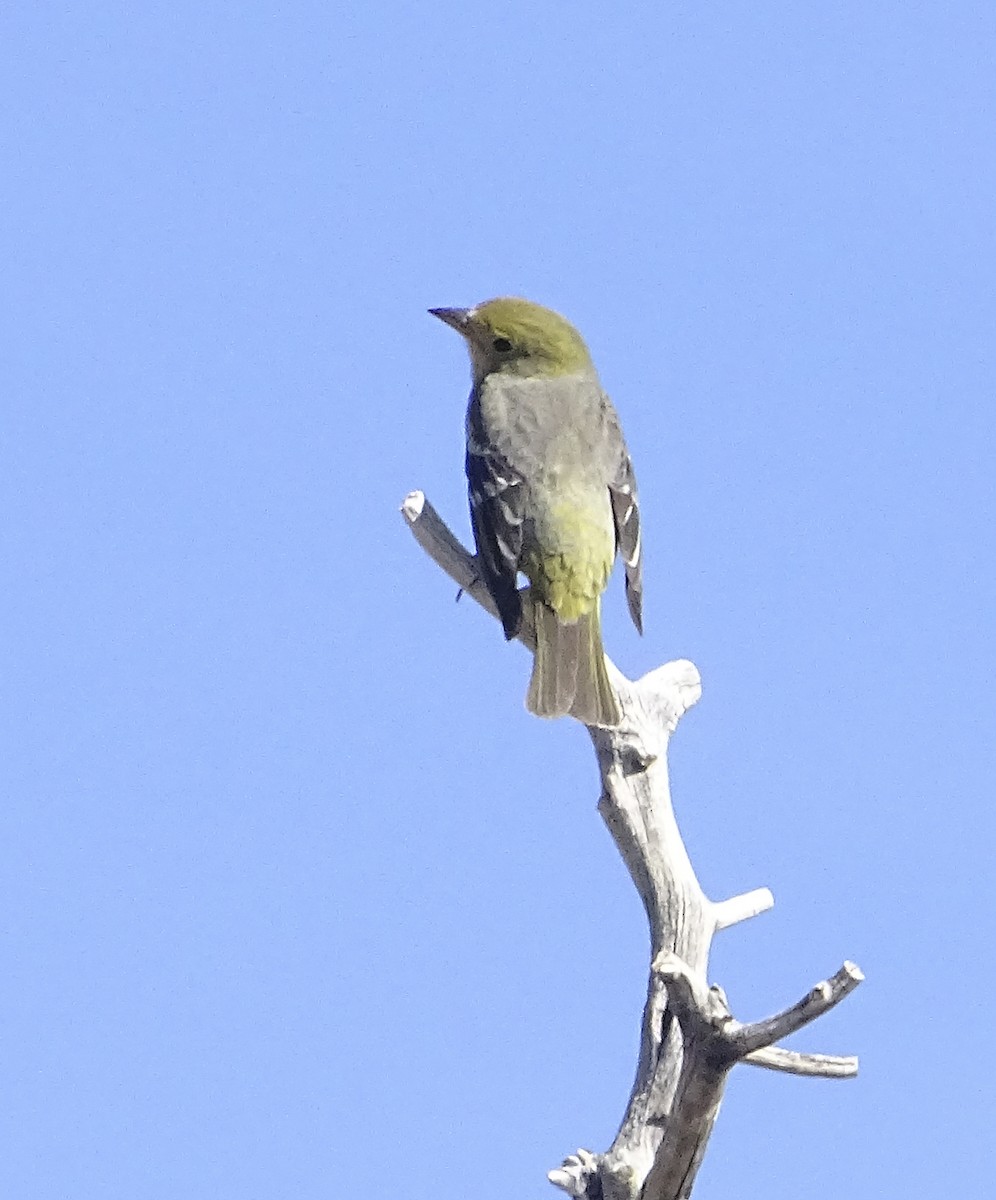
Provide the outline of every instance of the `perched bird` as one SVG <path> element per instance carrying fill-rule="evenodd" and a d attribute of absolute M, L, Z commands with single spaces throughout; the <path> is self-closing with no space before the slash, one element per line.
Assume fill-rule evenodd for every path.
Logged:
<path fill-rule="evenodd" d="M 549 718 L 569 714 L 589 725 L 614 726 L 622 719 L 618 701 L 607 676 L 600 627 L 600 602 L 618 549 L 625 565 L 628 608 L 638 631 L 642 632 L 641 538 L 636 482 L 616 411 L 601 386 L 588 350 L 579 332 L 560 314 L 520 298 L 495 298 L 470 309 L 442 308 L 428 310 L 463 335 L 470 353 L 473 380 L 467 416 L 467 472 L 472 523 L 482 577 L 498 608 L 507 640 L 520 632 L 524 603 L 517 586 L 517 573 L 523 572 L 531 585 L 525 596 L 534 616 L 537 647 L 525 706 L 532 712 Z"/>

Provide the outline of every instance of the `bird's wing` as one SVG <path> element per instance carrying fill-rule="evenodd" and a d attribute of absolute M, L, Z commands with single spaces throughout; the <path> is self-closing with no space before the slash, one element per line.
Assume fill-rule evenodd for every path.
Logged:
<path fill-rule="evenodd" d="M 627 603 L 635 626 L 642 635 L 642 548 L 638 491 L 633 467 L 615 411 L 610 407 L 609 413 L 620 452 L 609 486 L 616 536 L 616 544 L 625 568 Z"/>
<path fill-rule="evenodd" d="M 478 560 L 485 583 L 499 610 L 506 637 L 510 639 L 518 633 L 522 619 L 522 606 L 517 587 L 518 566 L 522 545 L 525 486 L 522 478 L 485 436 L 478 406 L 473 402 L 468 412 L 466 470 L 468 480 L 470 508 Z"/>

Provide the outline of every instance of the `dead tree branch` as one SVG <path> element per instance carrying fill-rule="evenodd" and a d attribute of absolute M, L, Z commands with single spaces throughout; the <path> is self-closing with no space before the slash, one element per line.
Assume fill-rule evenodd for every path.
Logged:
<path fill-rule="evenodd" d="M 667 753 L 670 736 L 682 715 L 701 697 L 700 675 L 692 663 L 681 660 L 663 665 L 637 681 L 629 681 L 607 660 L 623 713 L 622 725 L 614 729 L 589 727 L 600 770 L 602 790 L 598 808 L 626 864 L 647 912 L 651 941 L 651 966 L 636 1076 L 625 1115 L 611 1148 L 598 1155 L 581 1149 L 548 1174 L 551 1182 L 579 1200 L 687 1200 L 717 1115 L 729 1071 L 740 1062 L 807 1077 L 844 1078 L 857 1074 L 857 1059 L 790 1052 L 773 1044 L 811 1022 L 845 998 L 863 978 L 859 969 L 849 962 L 781 1014 L 746 1025 L 734 1019 L 721 989 L 707 985 L 708 954 L 714 933 L 768 910 L 775 901 L 766 887 L 719 902 L 708 900 L 699 885 L 676 824 L 669 791 Z M 461 545 L 422 494 L 414 491 L 405 500 L 401 511 L 418 543 L 463 591 L 494 616 L 498 614 L 476 569 L 474 557 Z M 531 648 L 534 644 L 532 629 L 524 628 L 518 639 Z"/>

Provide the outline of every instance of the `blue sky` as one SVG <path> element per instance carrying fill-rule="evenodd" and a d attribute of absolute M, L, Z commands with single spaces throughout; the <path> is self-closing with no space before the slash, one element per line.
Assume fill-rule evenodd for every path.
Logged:
<path fill-rule="evenodd" d="M 646 541 L 646 637 L 630 629 L 618 578 L 605 604 L 608 651 L 632 675 L 685 655 L 703 671 L 704 695 L 671 744 L 677 814 L 705 889 L 716 898 L 768 884 L 776 909 L 717 938 L 711 972 L 744 1020 L 784 1006 L 850 956 L 869 979 L 844 1006 L 797 1039 L 802 1048 L 862 1055 L 860 1080 L 837 1084 L 736 1071 L 695 1195 L 788 1198 L 833 1185 L 858 1198 L 981 1194 L 992 1180 L 990 1030 L 994 746 L 993 119 L 996 8 L 979 3 L 671 4 L 414 5 L 52 4 L 39 0 L 0 15 L 3 252 L 0 690 L 0 1019 L 5 1137 L 0 1193 L 15 1200 L 311 1200 L 358 1188 L 376 1196 L 555 1196 L 543 1176 L 579 1144 L 601 1150 L 611 1141 L 631 1083 L 648 948 L 638 899 L 597 816 L 595 763 L 580 727 L 531 719 L 522 707 L 529 660 L 416 549 L 396 510 L 415 486 L 467 537 L 461 434 L 468 374 L 461 345 L 424 311 L 513 291 L 562 309 L 584 332 L 623 418 L 642 490 Z"/>

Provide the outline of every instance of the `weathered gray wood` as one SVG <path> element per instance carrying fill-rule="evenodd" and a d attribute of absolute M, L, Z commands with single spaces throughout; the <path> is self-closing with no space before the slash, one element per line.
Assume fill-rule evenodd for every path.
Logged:
<path fill-rule="evenodd" d="M 856 1056 L 837 1056 L 800 1053 L 773 1046 L 749 1053 L 742 1061 L 747 1064 L 764 1067 L 771 1070 L 802 1076 L 833 1078 L 850 1078 L 856 1076 L 858 1069 L 858 1060 Z"/>
<path fill-rule="evenodd" d="M 636 1075 L 627 1108 L 613 1144 L 603 1155 L 580 1150 L 548 1175 L 552 1183 L 580 1200 L 687 1200 L 719 1109 L 728 1072 L 740 1062 L 798 1075 L 843 1078 L 857 1074 L 857 1059 L 786 1051 L 772 1044 L 810 1022 L 844 998 L 863 978 L 857 967 L 847 962 L 832 978 L 817 985 L 799 1003 L 764 1021 L 744 1025 L 734 1020 L 721 990 L 707 985 L 708 958 L 713 934 L 771 908 L 773 896 L 765 887 L 716 903 L 703 894 L 681 838 L 671 803 L 667 765 L 668 742 L 682 715 L 701 697 L 700 675 L 686 659 L 668 663 L 635 682 L 627 679 L 607 660 L 610 677 L 619 694 L 623 718 L 619 729 L 590 728 L 603 788 L 598 808 L 626 864 L 648 914 L 651 966 Z M 475 568 L 475 558 L 461 545 L 422 494 L 414 491 L 405 500 L 401 510 L 418 543 L 460 588 L 497 618 L 497 611 Z M 533 648 L 534 632 L 525 627 L 518 640 Z"/>
<path fill-rule="evenodd" d="M 845 962 L 834 976 L 818 984 L 799 1002 L 778 1014 L 758 1022 L 744 1025 L 731 1021 L 724 1032 L 738 1061 L 749 1054 L 769 1047 L 815 1020 L 844 999 L 865 978 L 855 963 Z"/>

